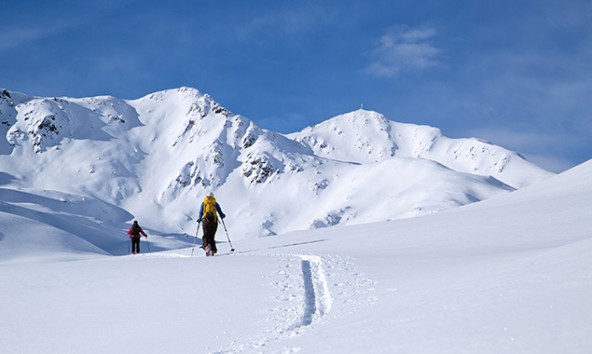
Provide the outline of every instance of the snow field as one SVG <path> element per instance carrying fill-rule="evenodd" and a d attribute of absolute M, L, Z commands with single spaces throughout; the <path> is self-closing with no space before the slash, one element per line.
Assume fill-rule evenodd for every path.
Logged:
<path fill-rule="evenodd" d="M 122 256 L 115 259 L 93 259 L 75 262 L 18 265 L 15 273 L 3 266 L 0 270 L 5 288 L 11 290 L 4 294 L 0 309 L 5 320 L 1 327 L 0 343 L 5 353 L 42 352 L 80 353 L 129 352 L 207 352 L 219 350 L 224 346 L 231 347 L 233 342 L 266 322 L 267 310 L 275 305 L 273 297 L 268 294 L 274 291 L 264 277 L 264 270 L 274 259 L 258 257 L 226 257 L 225 267 L 217 267 L 223 258 L 207 259 L 203 257 L 187 258 L 158 258 L 153 255 L 145 256 Z M 241 264 L 248 260 L 250 272 L 240 272 Z M 239 272 L 238 276 L 224 274 L 231 271 Z M 34 341 L 29 339 L 33 333 Z"/>

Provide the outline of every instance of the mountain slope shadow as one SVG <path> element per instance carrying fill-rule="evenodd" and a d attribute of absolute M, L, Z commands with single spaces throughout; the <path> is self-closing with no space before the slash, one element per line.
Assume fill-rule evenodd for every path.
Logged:
<path fill-rule="evenodd" d="M 122 238 L 126 227 L 125 223 L 134 217 L 123 209 L 90 197 L 80 197 L 54 192 L 58 199 L 10 189 L 0 188 L 0 211 L 32 220 L 40 224 L 45 224 L 70 234 L 74 237 L 87 242 L 108 254 L 116 255 L 125 253 L 121 246 Z M 21 234 L 27 235 L 29 230 L 20 230 Z M 101 215 L 105 218 L 101 221 L 95 215 Z M 11 236 L 18 237 L 18 235 L 5 235 L 4 237 Z"/>

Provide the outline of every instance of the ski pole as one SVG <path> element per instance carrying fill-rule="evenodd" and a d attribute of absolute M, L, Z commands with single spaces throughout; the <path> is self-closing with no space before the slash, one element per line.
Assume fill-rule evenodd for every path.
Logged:
<path fill-rule="evenodd" d="M 147 236 L 146 238 L 146 242 L 149 254 L 150 252 L 151 254 L 150 246 L 149 248 L 149 243 L 147 239 Z"/>
<path fill-rule="evenodd" d="M 221 217 L 222 223 L 224 227 L 225 232 L 227 236 L 228 241 L 230 245 L 231 249 L 230 251 L 232 252 L 236 251 L 235 250 L 232 245 L 228 232 L 223 219 Z"/>
<path fill-rule="evenodd" d="M 198 223 L 196 233 L 196 237 L 195 235 L 192 251 L 191 256 L 193 256 L 195 247 L 196 241 L 198 237 L 198 234 L 201 221 L 199 222 Z"/>

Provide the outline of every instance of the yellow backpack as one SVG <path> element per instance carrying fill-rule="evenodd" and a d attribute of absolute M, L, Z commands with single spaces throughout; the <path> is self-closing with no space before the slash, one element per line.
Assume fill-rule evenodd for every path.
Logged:
<path fill-rule="evenodd" d="M 206 196 L 204 199 L 203 203 L 204 205 L 202 218 L 206 220 L 212 222 L 217 222 L 216 201 L 215 197 L 210 196 Z"/>

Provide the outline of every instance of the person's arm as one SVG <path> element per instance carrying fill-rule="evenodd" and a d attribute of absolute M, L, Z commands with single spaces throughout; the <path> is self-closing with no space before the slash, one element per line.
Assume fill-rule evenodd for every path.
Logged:
<path fill-rule="evenodd" d="M 220 206 L 216 201 L 216 209 L 221 218 L 223 219 L 225 218 L 225 214 L 222 211 Z"/>
<path fill-rule="evenodd" d="M 149 237 L 148 236 L 140 226 L 140 233 L 144 235 L 145 237 Z"/>
<path fill-rule="evenodd" d="M 202 220 L 203 211 L 204 205 L 205 204 L 201 203 L 199 212 L 197 221 L 199 224 Z"/>

